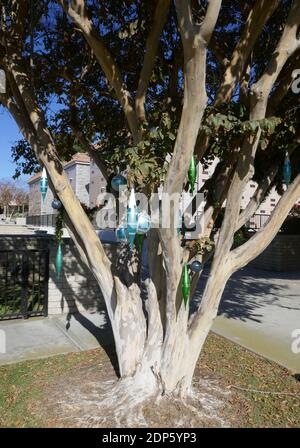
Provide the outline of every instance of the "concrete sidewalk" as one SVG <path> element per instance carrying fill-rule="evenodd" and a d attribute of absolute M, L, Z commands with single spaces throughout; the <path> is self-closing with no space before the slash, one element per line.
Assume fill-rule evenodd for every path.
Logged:
<path fill-rule="evenodd" d="M 232 276 L 227 285 L 222 298 L 218 315 L 212 329 L 217 333 L 251 350 L 292 370 L 296 373 L 300 373 L 300 353 L 293 353 L 292 344 L 295 339 L 292 335 L 293 331 L 300 328 L 300 273 L 274 273 L 248 268 L 244 268 Z M 300 340 L 297 346 L 300 347 Z"/>
<path fill-rule="evenodd" d="M 113 343 L 112 335 L 104 313 L 84 314 L 73 314 L 69 321 L 66 316 L 43 318 L 33 318 L 26 320 L 17 320 L 0 322 L 0 330 L 4 330 L 6 338 L 6 353 L 0 353 L 0 364 L 7 364 L 27 360 L 40 358 L 77 351 L 98 348 L 101 346 L 105 347 Z"/>
<path fill-rule="evenodd" d="M 227 285 L 220 306 L 219 314 L 214 323 L 213 331 L 243 346 L 292 370 L 296 373 L 300 373 L 300 355 L 292 352 L 292 332 L 296 329 L 300 329 L 300 273 L 284 274 L 272 273 L 246 268 L 232 276 Z M 6 337 L 6 353 L 0 354 L 0 365 L 75 351 L 104 347 L 113 344 L 112 333 L 104 311 L 102 314 L 96 313 L 74 314 L 69 321 L 66 316 L 0 322 L 0 330 L 4 330 Z M 199 301 L 205 284 L 205 276 L 199 281 L 198 296 Z"/>

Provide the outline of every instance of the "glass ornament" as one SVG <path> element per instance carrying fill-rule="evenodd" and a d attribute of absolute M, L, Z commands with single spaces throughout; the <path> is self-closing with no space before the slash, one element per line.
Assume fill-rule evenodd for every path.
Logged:
<path fill-rule="evenodd" d="M 151 226 L 151 219 L 149 215 L 145 212 L 144 211 L 138 214 L 137 231 L 138 234 L 145 234 L 150 230 Z"/>
<path fill-rule="evenodd" d="M 56 271 L 58 279 L 60 278 L 62 270 L 63 263 L 62 250 L 62 246 L 60 241 L 58 244 L 56 255 L 55 262 Z"/>
<path fill-rule="evenodd" d="M 42 200 L 44 201 L 47 193 L 48 187 L 48 181 L 46 171 L 44 167 L 43 169 L 42 176 L 40 180 L 40 191 L 42 196 Z"/>
<path fill-rule="evenodd" d="M 291 164 L 288 152 L 286 152 L 286 154 L 283 169 L 283 176 L 284 182 L 286 185 L 287 186 L 290 184 L 292 175 L 292 171 Z"/>
<path fill-rule="evenodd" d="M 182 278 L 182 295 L 185 306 L 185 308 L 186 308 L 190 295 L 190 278 L 188 270 L 188 266 L 187 263 L 184 263 L 183 267 Z"/>
<path fill-rule="evenodd" d="M 137 231 L 138 217 L 138 213 L 136 203 L 134 187 L 133 189 L 132 187 L 129 201 L 127 213 L 127 227 L 129 238 L 129 240 L 131 248 L 135 247 L 134 246 L 135 234 L 136 236 Z"/>
<path fill-rule="evenodd" d="M 195 272 L 200 272 L 202 269 L 202 263 L 200 261 L 196 260 L 194 260 L 189 266 L 192 271 Z"/>
<path fill-rule="evenodd" d="M 57 210 L 61 209 L 62 205 L 61 201 L 57 199 L 55 199 L 51 202 L 53 203 L 51 204 L 53 209 Z"/>
<path fill-rule="evenodd" d="M 115 230 L 116 240 L 120 243 L 127 243 L 128 241 L 128 233 L 126 228 L 122 226 L 120 226 Z"/>
<path fill-rule="evenodd" d="M 196 179 L 197 173 L 195 157 L 193 156 L 191 160 L 188 172 L 188 178 L 191 190 L 190 189 L 191 193 L 194 193 Z"/>
<path fill-rule="evenodd" d="M 125 186 L 127 185 L 127 181 L 125 177 L 123 175 L 119 174 L 118 174 L 114 176 L 111 181 L 111 185 L 114 190 L 118 192 L 121 186 Z"/>

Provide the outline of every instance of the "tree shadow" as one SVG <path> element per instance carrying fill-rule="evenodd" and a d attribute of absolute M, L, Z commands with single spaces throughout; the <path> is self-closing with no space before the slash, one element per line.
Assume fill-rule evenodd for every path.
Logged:
<path fill-rule="evenodd" d="M 49 265 L 50 278 L 49 289 L 53 288 L 53 282 L 60 294 L 60 302 L 61 316 L 66 316 L 65 325 L 66 332 L 72 330 L 72 322 L 77 322 L 94 337 L 101 348 L 106 352 L 117 375 L 119 376 L 119 371 L 112 329 L 107 313 L 103 296 L 99 287 L 93 276 L 81 259 L 77 249 L 74 244 L 70 239 L 64 239 L 62 244 L 63 260 L 63 269 L 59 279 L 55 272 L 55 246 L 50 238 L 49 242 L 52 247 L 50 250 L 50 267 Z M 104 244 L 107 253 L 110 258 L 114 257 L 115 251 L 110 249 L 114 246 Z"/>
<path fill-rule="evenodd" d="M 232 275 L 227 284 L 223 293 L 218 312 L 218 315 L 231 319 L 240 320 L 244 322 L 248 320 L 259 323 L 263 323 L 262 322 L 266 306 L 273 306 L 298 311 L 300 311 L 300 300 L 296 304 L 294 300 L 300 296 L 290 291 L 286 283 L 287 279 L 291 281 L 300 279 L 300 273 L 276 273 L 264 271 L 260 271 L 252 268 L 246 267 Z M 201 301 L 205 286 L 208 278 L 209 273 L 206 269 L 199 281 L 193 302 L 193 313 Z"/>

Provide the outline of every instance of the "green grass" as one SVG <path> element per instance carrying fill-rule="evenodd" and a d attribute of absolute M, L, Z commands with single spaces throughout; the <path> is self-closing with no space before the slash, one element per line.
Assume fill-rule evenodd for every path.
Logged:
<path fill-rule="evenodd" d="M 200 374 L 218 381 L 222 388 L 231 389 L 233 393 L 229 403 L 233 412 L 232 426 L 245 427 L 300 427 L 300 382 L 287 370 L 252 353 L 237 345 L 211 333 L 206 343 L 199 365 Z M 45 359 L 31 361 L 0 367 L 0 427 L 42 427 L 53 426 L 51 416 L 47 416 L 47 420 L 41 420 L 33 411 L 32 407 L 35 401 L 45 399 L 44 391 L 47 386 L 62 376 L 71 378 L 72 373 L 85 366 L 95 366 L 99 364 L 99 360 L 109 361 L 103 350 L 98 349 L 90 351 L 56 356 Z M 253 389 L 272 393 L 266 394 L 242 390 L 238 388 Z M 284 392 L 292 395 L 279 395 L 273 393 Z"/>

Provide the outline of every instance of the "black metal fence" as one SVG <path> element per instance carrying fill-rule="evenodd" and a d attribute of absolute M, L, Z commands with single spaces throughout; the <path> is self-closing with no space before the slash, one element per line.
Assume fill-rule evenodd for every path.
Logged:
<path fill-rule="evenodd" d="M 49 262 L 49 250 L 0 250 L 0 320 L 11 318 L 27 318 L 31 316 L 47 316 L 48 296 Z"/>
<path fill-rule="evenodd" d="M 263 227 L 268 220 L 270 216 L 271 215 L 263 214 L 257 214 L 250 218 L 250 219 L 246 225 L 247 228 L 255 230 L 258 230 Z"/>
<path fill-rule="evenodd" d="M 26 224 L 28 225 L 42 227 L 40 226 L 51 227 L 55 227 L 56 225 L 57 214 L 48 214 L 46 215 L 27 216 L 26 220 Z"/>

